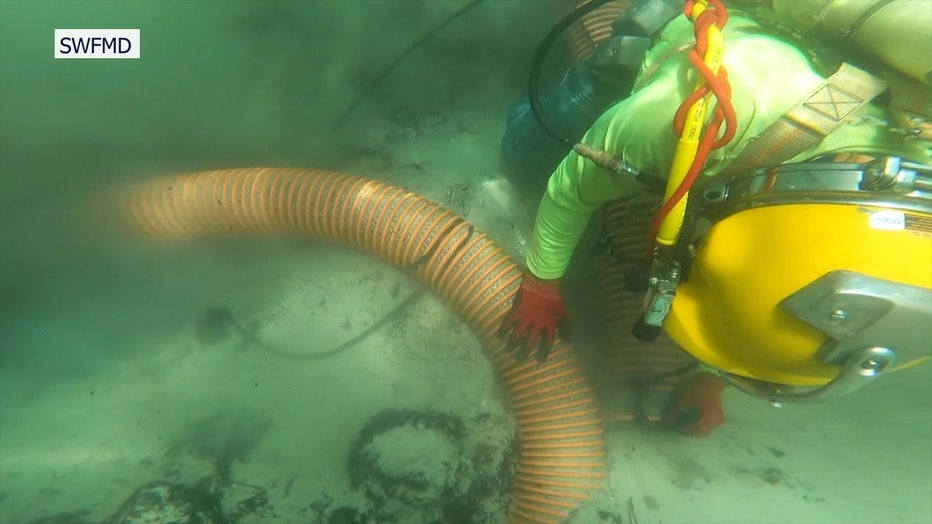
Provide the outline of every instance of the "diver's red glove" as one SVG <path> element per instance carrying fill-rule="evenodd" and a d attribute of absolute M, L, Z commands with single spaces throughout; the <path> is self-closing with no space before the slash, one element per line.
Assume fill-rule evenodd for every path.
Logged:
<path fill-rule="evenodd" d="M 707 435 L 725 422 L 721 400 L 721 393 L 727 386 L 727 382 L 718 376 L 705 372 L 700 372 L 687 379 L 679 389 L 673 402 L 667 411 L 664 421 L 667 425 L 685 435 L 695 437 L 702 437 Z"/>
<path fill-rule="evenodd" d="M 546 360 L 552 348 L 558 328 L 563 330 L 566 322 L 566 308 L 560 288 L 561 283 L 560 279 L 550 280 L 541 280 L 527 271 L 513 303 L 512 309 L 504 318 L 499 331 L 499 335 L 508 338 L 508 349 L 519 349 L 519 358 L 525 358 L 537 347 L 537 359 L 540 363 Z"/>

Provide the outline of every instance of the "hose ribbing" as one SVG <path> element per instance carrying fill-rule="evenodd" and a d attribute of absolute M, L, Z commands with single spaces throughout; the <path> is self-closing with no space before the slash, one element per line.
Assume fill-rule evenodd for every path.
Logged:
<path fill-rule="evenodd" d="M 581 20 L 570 27 L 567 31 L 567 36 L 574 63 L 578 63 L 587 58 L 595 49 L 596 45 L 607 39 L 611 36 L 613 23 L 628 7 L 630 2 L 626 0 L 614 0 L 583 16 Z M 565 2 L 567 13 L 583 2 L 579 0 L 573 0 Z"/>
<path fill-rule="evenodd" d="M 634 198 L 609 202 L 601 210 L 602 231 L 610 241 L 610 253 L 601 259 L 598 270 L 602 301 L 601 307 L 606 343 L 611 356 L 611 375 L 618 383 L 643 387 L 656 394 L 669 396 L 683 378 L 674 372 L 692 364 L 696 360 L 680 348 L 664 333 L 654 342 L 637 341 L 631 334 L 631 329 L 643 310 L 644 291 L 631 289 L 632 275 L 640 270 L 646 287 L 647 263 L 644 254 L 650 224 L 660 200 L 646 196 Z M 656 421 L 662 416 L 659 412 L 649 412 L 644 414 L 649 420 Z M 614 420 L 630 418 L 632 413 L 611 414 Z"/>
<path fill-rule="evenodd" d="M 522 270 L 490 239 L 461 218 L 426 199 L 389 184 L 332 172 L 278 168 L 253 168 L 203 172 L 154 180 L 134 187 L 119 197 L 131 224 L 148 236 L 163 238 L 201 238 L 232 234 L 297 233 L 362 249 L 410 271 L 439 294 L 471 328 L 483 344 L 509 394 L 518 429 L 519 451 L 509 514 L 512 523 L 560 524 L 594 490 L 600 488 L 605 472 L 603 425 L 592 389 L 573 353 L 559 340 L 547 363 L 518 362 L 495 333 L 519 286 Z"/>

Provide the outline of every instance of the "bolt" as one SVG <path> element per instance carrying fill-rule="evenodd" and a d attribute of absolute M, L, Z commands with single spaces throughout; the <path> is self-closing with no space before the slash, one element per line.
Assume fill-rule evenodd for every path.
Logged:
<path fill-rule="evenodd" d="M 872 371 L 878 371 L 883 368 L 883 363 L 873 359 L 869 359 L 861 362 L 860 366 L 863 370 Z"/>
<path fill-rule="evenodd" d="M 783 405 L 781 401 L 777 400 L 770 400 L 769 403 L 771 407 L 776 408 L 781 408 Z"/>
<path fill-rule="evenodd" d="M 841 309 L 834 309 L 830 314 L 830 318 L 837 321 L 846 319 L 848 314 L 845 310 Z"/>

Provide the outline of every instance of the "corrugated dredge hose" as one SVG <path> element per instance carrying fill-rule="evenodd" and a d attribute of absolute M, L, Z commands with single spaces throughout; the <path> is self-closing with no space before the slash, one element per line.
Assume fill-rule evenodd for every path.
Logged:
<path fill-rule="evenodd" d="M 558 341 L 547 363 L 518 362 L 496 335 L 501 318 L 507 313 L 522 276 L 519 267 L 489 238 L 447 210 L 405 190 L 380 182 L 331 172 L 278 168 L 254 168 L 203 172 L 154 180 L 117 193 L 119 204 L 132 228 L 148 237 L 190 239 L 236 234 L 297 233 L 358 248 L 409 270 L 442 297 L 470 327 L 483 344 L 509 394 L 518 429 L 519 453 L 509 513 L 511 523 L 561 523 L 588 497 L 591 490 L 601 489 L 605 471 L 603 423 L 589 380 L 567 345 Z"/>

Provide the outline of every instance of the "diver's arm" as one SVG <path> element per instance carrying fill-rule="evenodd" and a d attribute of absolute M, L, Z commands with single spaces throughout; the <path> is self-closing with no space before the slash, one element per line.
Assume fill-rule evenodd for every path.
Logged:
<path fill-rule="evenodd" d="M 601 170 L 574 152 L 567 156 L 552 175 L 538 209 L 530 248 L 527 259 L 528 269 L 538 278 L 550 280 L 562 277 L 566 270 L 575 248 L 583 232 L 592 213 L 603 201 L 582 199 L 580 187 L 584 179 L 604 187 L 600 193 L 606 196 L 606 201 L 623 196 L 627 191 L 619 187 L 610 179 L 611 175 L 606 172 L 604 177 L 599 174 L 587 173 L 587 170 Z"/>
<path fill-rule="evenodd" d="M 543 279 L 558 279 L 565 273 L 574 250 L 593 211 L 605 202 L 635 194 L 644 188 L 632 177 L 608 172 L 572 151 L 562 162 L 550 178 L 547 189 L 539 207 L 527 261 L 528 269 L 537 277 Z M 677 94 L 668 92 L 676 89 L 675 80 L 654 83 L 611 108 L 598 119 L 582 140 L 584 144 L 611 152 L 641 170 L 656 175 L 666 177 L 675 137 L 672 130 L 672 117 L 676 108 L 662 102 Z"/>

